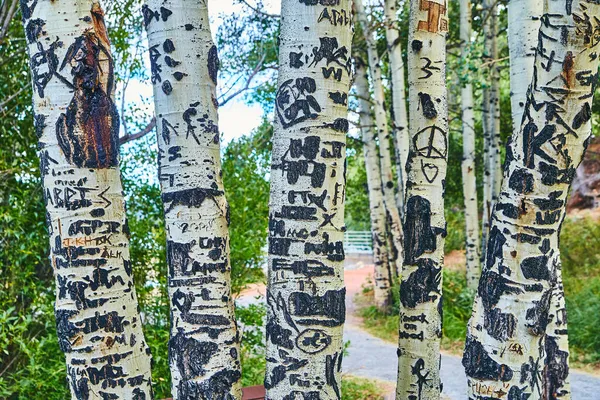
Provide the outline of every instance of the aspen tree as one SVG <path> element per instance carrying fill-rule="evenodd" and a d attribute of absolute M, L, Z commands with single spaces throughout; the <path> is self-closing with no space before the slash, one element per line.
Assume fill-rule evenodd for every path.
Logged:
<path fill-rule="evenodd" d="M 359 99 L 360 128 L 362 137 L 369 195 L 370 215 L 373 243 L 374 271 L 374 296 L 377 307 L 381 309 L 388 309 L 391 299 L 391 286 L 392 276 L 390 266 L 388 262 L 386 225 L 386 213 L 383 198 L 380 169 L 378 160 L 377 147 L 373 133 L 375 127 L 371 113 L 371 98 L 368 81 L 368 74 L 364 61 L 358 57 L 354 57 L 356 74 L 355 79 L 356 92 Z"/>
<path fill-rule="evenodd" d="M 159 179 L 161 184 L 167 235 L 168 287 L 170 302 L 171 326 L 169 345 L 169 359 L 172 381 L 172 392 L 175 399 L 241 399 L 241 374 L 239 336 L 236 325 L 231 292 L 229 241 L 229 206 L 225 197 L 221 168 L 216 90 L 219 60 L 211 35 L 208 15 L 207 0 L 148 0 L 143 9 L 144 24 L 147 30 L 157 124 L 159 156 Z"/>
<path fill-rule="evenodd" d="M 402 216 L 404 213 L 404 195 L 406 188 L 406 165 L 408 158 L 409 148 L 408 119 L 405 95 L 405 81 L 404 62 L 402 58 L 402 47 L 400 41 L 399 21 L 397 17 L 398 5 L 398 0 L 385 0 L 385 28 L 392 88 L 392 107 L 394 138 L 398 187 L 398 207 Z"/>
<path fill-rule="evenodd" d="M 361 26 L 367 49 L 369 72 L 373 87 L 375 120 L 379 145 L 380 168 L 384 200 L 391 237 L 390 264 L 398 276 L 402 267 L 403 249 L 403 240 L 402 221 L 394 193 L 394 181 L 391 157 L 390 141 L 381 70 L 381 61 L 378 54 L 372 29 L 362 0 L 355 0 L 354 2 L 357 18 Z"/>
<path fill-rule="evenodd" d="M 50 239 L 50 259 L 55 273 L 56 291 L 55 313 L 59 346 L 66 355 L 67 375 L 72 399 L 151 399 L 150 351 L 143 335 L 136 294 L 132 279 L 132 264 L 129 257 L 129 237 L 119 165 L 119 150 L 118 146 L 119 118 L 114 102 L 113 61 L 102 9 L 97 1 L 21 0 L 21 7 L 31 67 L 35 129 L 39 138 L 40 165 L 45 198 Z"/>
<path fill-rule="evenodd" d="M 497 40 L 498 30 L 497 26 L 498 22 L 496 0 L 484 0 L 483 5 L 485 12 L 483 24 L 484 44 L 484 50 L 488 73 L 486 85 L 483 90 L 483 113 L 482 118 L 484 137 L 483 211 L 482 226 L 482 247 L 481 258 L 485 252 L 489 230 L 490 218 L 499 193 L 502 175 L 500 152 L 500 128 L 499 79 L 498 52 Z"/>
<path fill-rule="evenodd" d="M 448 144 L 447 92 L 445 79 L 446 55 L 446 34 L 448 30 L 447 5 L 446 1 L 422 0 L 410 0 L 408 66 L 410 152 L 407 169 L 406 217 L 404 222 L 405 242 L 405 258 L 401 276 L 400 293 L 399 361 L 398 370 L 397 399 L 436 399 L 440 397 L 441 385 L 439 372 L 440 360 L 440 342 L 442 334 L 442 272 L 444 253 L 445 222 L 444 209 L 444 189 L 447 166 Z"/>
<path fill-rule="evenodd" d="M 524 106 L 526 102 L 528 82 L 531 82 L 534 72 L 535 50 L 537 43 L 541 17 L 544 11 L 545 0 L 511 0 L 508 4 L 508 40 L 510 55 L 511 100 L 512 112 L 513 134 L 518 133 L 523 115 Z M 557 267 L 557 275 L 556 284 L 551 295 L 547 330 L 547 334 L 555 336 L 560 350 L 568 352 L 568 343 L 566 309 L 561 270 Z M 563 381 L 563 391 L 570 392 L 570 384 L 568 375 Z M 554 362 L 550 359 L 546 358 L 545 362 Z"/>
<path fill-rule="evenodd" d="M 278 400 L 303 398 L 337 399 L 341 397 L 341 368 L 343 352 L 343 326 L 345 319 L 345 289 L 343 281 L 344 246 L 345 136 L 349 127 L 347 116 L 348 92 L 350 87 L 352 22 L 350 0 L 320 1 L 282 0 L 279 71 L 276 96 L 272 164 L 269 233 L 269 269 L 267 298 L 266 351 L 267 367 L 265 381 L 268 399 Z"/>
<path fill-rule="evenodd" d="M 566 322 L 561 280 L 560 257 L 558 243 L 560 229 L 566 213 L 565 204 L 570 185 L 591 135 L 591 105 L 597 82 L 597 33 L 600 29 L 600 5 L 593 1 L 579 0 L 547 1 L 539 29 L 532 80 L 530 84 L 519 129 L 513 136 L 508 147 L 502 189 L 492 220 L 486 259 L 468 331 L 463 361 L 468 378 L 469 397 L 478 398 L 491 391 L 500 399 L 526 398 L 531 399 L 547 399 L 570 398 L 568 383 L 568 355 L 565 332 Z"/>
<path fill-rule="evenodd" d="M 481 269 L 480 252 L 479 222 L 475 164 L 475 125 L 473 91 L 472 84 L 468 81 L 461 89 L 463 136 L 463 148 L 462 171 L 465 212 L 466 234 L 466 266 L 467 284 L 469 288 L 476 289 L 478 284 Z M 461 56 L 464 61 L 469 59 L 469 48 L 471 41 L 471 0 L 460 0 L 460 26 Z"/>

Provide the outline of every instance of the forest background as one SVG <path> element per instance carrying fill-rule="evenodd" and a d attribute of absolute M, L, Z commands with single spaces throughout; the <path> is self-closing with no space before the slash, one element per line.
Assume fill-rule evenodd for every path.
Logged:
<path fill-rule="evenodd" d="M 52 270 L 48 258 L 48 242 L 31 104 L 31 90 L 24 34 L 18 9 L 0 35 L 0 225 L 0 398 L 29 399 L 43 393 L 48 400 L 68 398 L 64 356 L 59 349 L 53 313 L 54 289 Z M 239 293 L 249 284 L 265 280 L 263 269 L 268 222 L 269 177 L 273 110 L 277 67 L 278 18 L 260 2 L 235 0 L 239 5 L 235 12 L 220 15 L 216 39 L 221 61 L 219 102 L 237 101 L 262 108 L 262 124 L 241 136 L 228 141 L 222 153 L 224 182 L 231 207 L 231 258 L 234 292 Z M 153 131 L 151 99 L 141 96 L 135 101 L 124 101 L 124 93 L 135 91 L 131 84 L 148 81 L 147 55 L 140 0 L 106 1 L 110 35 L 118 79 L 118 101 L 122 119 L 121 160 L 131 234 L 131 245 L 136 287 L 144 320 L 144 331 L 154 358 L 153 379 L 157 398 L 167 397 L 170 390 L 167 345 L 169 333 L 166 287 L 165 234 L 156 167 L 156 139 Z M 464 224 L 461 170 L 462 148 L 462 125 L 459 96 L 461 84 L 467 80 L 474 84 L 476 104 L 480 105 L 488 69 L 482 68 L 483 38 L 480 33 L 484 12 L 474 4 L 473 13 L 474 40 L 467 59 L 459 57 L 458 23 L 451 22 L 447 48 L 450 125 L 448 174 L 445 200 L 448 225 L 445 252 L 458 262 L 446 270 L 444 278 L 444 306 L 444 348 L 461 352 L 474 293 L 467 289 L 464 274 Z M 569 336 L 574 366 L 593 370 L 600 367 L 600 232 L 599 212 L 570 212 L 561 236 L 561 248 L 569 322 Z M 348 230 L 370 230 L 368 193 L 362 146 L 357 129 L 353 127 L 349 133 L 346 220 Z M 264 371 L 264 340 L 261 328 L 265 311 L 260 305 L 237 309 L 237 317 L 243 328 L 243 386 L 262 383 Z M 499 57 L 493 61 L 500 72 L 500 97 L 502 144 L 511 133 L 506 8 L 499 2 Z M 397 298 L 389 313 L 383 314 L 369 304 L 369 291 L 366 287 L 362 314 L 371 332 L 392 342 L 397 334 Z M 480 107 L 476 106 L 477 158 L 477 182 L 481 187 L 483 147 Z M 586 164 L 600 163 L 600 144 L 591 144 Z M 595 135 L 599 135 L 600 98 L 596 96 L 593 127 Z M 383 7 L 372 1 L 373 7 L 368 8 L 374 20 L 383 20 Z M 458 2 L 449 2 L 449 21 L 458 21 Z M 382 26 L 378 36 L 378 48 L 385 61 L 386 44 Z M 350 119 L 356 121 L 357 98 L 350 98 Z M 570 207 L 590 205 L 589 199 L 580 198 Z M 407 22 L 408 11 L 405 3 L 400 18 Z M 402 30 L 401 37 L 405 49 L 407 32 Z M 391 103 L 390 92 L 386 89 L 387 105 Z M 387 64 L 383 62 L 383 75 L 387 76 Z"/>

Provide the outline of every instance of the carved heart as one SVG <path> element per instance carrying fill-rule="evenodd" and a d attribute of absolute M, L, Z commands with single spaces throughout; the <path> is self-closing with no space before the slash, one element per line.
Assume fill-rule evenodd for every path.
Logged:
<path fill-rule="evenodd" d="M 422 171 L 425 177 L 429 183 L 433 183 L 437 177 L 439 173 L 439 169 L 436 165 L 428 163 L 422 163 Z"/>

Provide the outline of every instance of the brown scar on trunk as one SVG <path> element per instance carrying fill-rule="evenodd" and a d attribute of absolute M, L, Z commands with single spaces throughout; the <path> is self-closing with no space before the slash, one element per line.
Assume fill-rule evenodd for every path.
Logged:
<path fill-rule="evenodd" d="M 94 28 L 94 30 L 97 36 L 103 43 L 106 47 L 110 46 L 110 41 L 108 35 L 104 18 L 104 12 L 98 2 L 93 2 L 91 10 L 92 17 L 92 21 Z"/>
<path fill-rule="evenodd" d="M 570 88 L 574 86 L 574 81 L 575 75 L 573 70 L 574 64 L 574 60 L 573 53 L 569 51 L 566 55 L 563 64 L 563 70 L 562 75 L 564 79 L 566 88 Z"/>

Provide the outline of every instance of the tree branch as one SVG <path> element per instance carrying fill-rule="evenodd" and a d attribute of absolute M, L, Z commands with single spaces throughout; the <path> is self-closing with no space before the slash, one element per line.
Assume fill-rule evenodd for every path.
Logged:
<path fill-rule="evenodd" d="M 259 9 L 255 6 L 253 6 L 250 4 L 245 0 L 237 0 L 241 3 L 245 5 L 258 14 L 271 18 L 275 18 L 279 19 L 281 15 L 267 13 Z"/>
<path fill-rule="evenodd" d="M 240 89 L 225 98 L 224 100 L 220 101 L 219 106 L 223 106 L 237 96 L 246 91 L 250 88 L 250 85 L 255 77 L 261 70 L 263 65 L 266 58 L 266 53 L 264 53 L 256 66 L 246 81 L 245 86 Z"/>
<path fill-rule="evenodd" d="M 134 134 L 127 134 L 124 136 L 119 138 L 119 145 L 121 146 L 125 144 L 143 137 L 149 133 L 155 128 L 156 124 L 156 117 L 153 117 L 152 119 L 146 127 L 140 131 Z"/>

